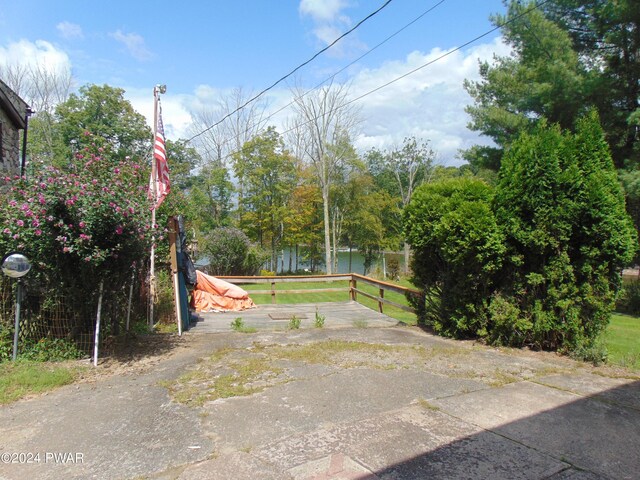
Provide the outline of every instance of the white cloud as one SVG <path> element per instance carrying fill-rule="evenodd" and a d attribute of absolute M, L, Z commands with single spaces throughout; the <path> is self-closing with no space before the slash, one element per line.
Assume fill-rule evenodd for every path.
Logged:
<path fill-rule="evenodd" d="M 343 0 L 301 0 L 299 7 L 299 12 L 303 15 L 311 16 L 316 22 L 332 22 L 336 21 L 340 14 L 341 10 L 349 4 Z"/>
<path fill-rule="evenodd" d="M 361 106 L 363 121 L 360 134 L 355 140 L 356 147 L 362 151 L 372 147 L 387 148 L 401 144 L 404 137 L 413 136 L 430 141 L 441 162 L 448 164 L 460 164 L 462 160 L 456 159 L 457 151 L 481 143 L 489 143 L 475 132 L 469 131 L 466 126 L 470 119 L 463 109 L 473 101 L 463 88 L 464 79 L 479 80 L 478 60 L 490 60 L 494 54 L 507 55 L 510 49 L 499 38 L 492 43 L 480 45 L 466 51 L 457 51 L 438 60 L 446 51 L 434 49 L 428 53 L 415 51 L 402 60 L 387 62 L 378 68 L 362 70 L 353 77 L 351 94 L 354 98 L 364 95 L 378 87 L 430 62 L 435 62 L 410 75 L 359 100 L 357 104 Z"/>
<path fill-rule="evenodd" d="M 138 60 L 143 61 L 151 59 L 154 55 L 146 47 L 144 38 L 140 35 L 135 33 L 124 33 L 120 30 L 108 34 L 113 38 L 124 45 L 131 56 Z"/>
<path fill-rule="evenodd" d="M 372 148 L 389 149 L 402 144 L 403 138 L 411 136 L 430 142 L 437 155 L 438 162 L 449 165 L 458 165 L 464 162 L 457 158 L 458 150 L 468 148 L 476 144 L 490 144 L 489 140 L 466 128 L 470 118 L 463 109 L 473 101 L 462 86 L 464 79 L 479 80 L 478 60 L 491 60 L 494 54 L 504 56 L 510 53 L 509 48 L 499 38 L 490 43 L 478 45 L 466 51 L 457 51 L 374 93 L 370 94 L 354 103 L 361 108 L 362 121 L 359 134 L 354 139 L 355 146 L 362 153 Z M 191 112 L 205 106 L 210 107 L 230 92 L 206 85 L 199 85 L 189 95 L 172 95 L 170 91 L 162 97 L 164 121 L 168 139 L 188 138 L 193 133 Z M 406 73 L 438 58 L 447 52 L 440 49 L 434 49 L 427 53 L 414 51 L 401 60 L 389 61 L 376 68 L 364 69 L 355 74 L 350 81 L 350 98 L 356 98 Z M 269 106 L 265 115 L 277 112 L 266 124 L 276 126 L 279 132 L 284 132 L 293 119 L 292 108 L 279 110 L 291 102 L 291 92 L 284 88 L 270 90 L 267 96 Z M 152 92 L 127 89 L 127 96 L 136 110 L 152 119 L 153 99 Z"/>
<path fill-rule="evenodd" d="M 64 21 L 57 24 L 56 28 L 62 37 L 67 39 L 78 38 L 83 38 L 84 36 L 81 26 L 67 21 Z"/>
<path fill-rule="evenodd" d="M 341 0 L 301 0 L 299 7 L 299 11 L 302 16 L 309 16 L 315 25 L 311 32 L 323 47 L 330 44 L 351 27 L 352 22 L 349 16 L 343 14 L 342 10 L 350 6 L 348 1 Z M 355 32 L 344 38 L 327 52 L 327 55 L 335 57 L 343 57 L 347 55 L 351 52 L 359 52 L 367 48 L 358 38 Z"/>
<path fill-rule="evenodd" d="M 22 40 L 8 44 L 6 47 L 0 46 L 0 65 L 5 66 L 16 66 L 43 67 L 50 71 L 67 70 L 71 69 L 71 63 L 67 53 L 59 49 L 49 42 L 42 40 L 37 40 L 33 42 L 26 40 Z"/>
<path fill-rule="evenodd" d="M 161 96 L 162 116 L 166 138 L 175 141 L 188 137 L 188 130 L 192 122 L 192 118 L 187 109 L 189 103 L 193 97 L 189 95 L 174 95 L 169 91 Z M 153 90 L 136 88 L 124 87 L 125 91 L 125 97 L 132 105 L 136 111 L 144 115 L 150 128 L 152 128 L 153 118 Z"/>

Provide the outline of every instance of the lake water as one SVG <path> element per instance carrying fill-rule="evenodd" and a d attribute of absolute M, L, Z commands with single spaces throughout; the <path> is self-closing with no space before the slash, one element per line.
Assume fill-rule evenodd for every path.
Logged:
<path fill-rule="evenodd" d="M 349 269 L 349 251 L 338 251 L 338 269 L 336 273 L 350 273 L 365 274 L 364 269 L 364 257 L 358 252 L 354 250 L 351 254 L 351 269 Z M 390 259 L 396 259 L 399 263 L 401 273 L 404 268 L 404 255 L 401 253 L 386 252 L 384 255 L 380 254 L 374 262 L 369 273 L 378 271 L 382 274 Z M 282 273 L 284 265 L 284 271 L 289 270 L 289 260 L 290 252 L 286 249 L 282 254 L 278 256 L 278 267 L 277 272 Z M 299 269 L 309 268 L 309 264 L 304 264 L 301 259 L 298 265 Z M 292 265 L 292 269 L 295 269 L 295 251 L 293 251 Z M 325 269 L 323 264 L 322 269 Z"/>

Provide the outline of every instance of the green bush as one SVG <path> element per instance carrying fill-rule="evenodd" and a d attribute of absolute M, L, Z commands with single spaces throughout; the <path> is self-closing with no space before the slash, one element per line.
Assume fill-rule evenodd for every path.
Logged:
<path fill-rule="evenodd" d="M 620 293 L 616 303 L 616 311 L 633 315 L 640 315 L 640 280 L 632 280 L 624 283 L 620 291 Z"/>
<path fill-rule="evenodd" d="M 503 235 L 495 220 L 491 207 L 493 192 L 491 187 L 479 180 L 457 178 L 424 185 L 416 190 L 412 200 L 404 212 L 404 224 L 405 234 L 413 250 L 412 269 L 414 273 L 413 284 L 425 290 L 426 296 L 425 322 L 441 334 L 460 338 L 486 335 L 488 299 L 492 291 L 494 274 L 501 268 L 505 248 Z"/>
<path fill-rule="evenodd" d="M 13 352 L 13 336 L 12 332 L 8 329 L 0 325 L 0 363 L 11 359 Z"/>
<path fill-rule="evenodd" d="M 86 354 L 78 349 L 72 341 L 58 338 L 47 338 L 45 337 L 36 342 L 30 343 L 20 347 L 20 358 L 23 359 L 41 362 L 48 361 L 58 361 L 83 358 Z"/>
<path fill-rule="evenodd" d="M 258 247 L 252 245 L 247 235 L 237 228 L 227 227 L 220 227 L 213 230 L 206 238 L 205 244 L 203 252 L 209 259 L 209 272 L 213 275 L 254 275 L 258 273 L 261 267 L 270 256 Z"/>
<path fill-rule="evenodd" d="M 522 134 L 511 146 L 503 158 L 495 199 L 496 217 L 505 230 L 508 251 L 498 291 L 519 311 L 512 323 L 512 333 L 505 332 L 509 325 L 498 316 L 496 322 L 501 331 L 500 338 L 521 343 L 521 332 L 526 334 L 523 342 L 541 348 L 571 351 L 590 345 L 606 327 L 620 286 L 620 271 L 632 259 L 636 248 L 636 238 L 632 223 L 625 210 L 624 200 L 610 154 L 596 115 L 592 112 L 578 122 L 576 133 L 563 132 L 557 127 L 540 126 L 531 134 Z M 530 328 L 522 329 L 522 318 L 530 322 Z"/>
<path fill-rule="evenodd" d="M 490 343 L 560 350 L 597 363 L 606 355 L 596 342 L 607 325 L 621 285 L 620 271 L 633 258 L 637 248 L 636 232 L 626 211 L 623 196 L 597 114 L 591 112 L 578 121 L 575 133 L 561 131 L 559 127 L 548 127 L 543 121 L 530 133 L 524 133 L 512 143 L 503 158 L 495 191 L 480 181 L 471 179 L 454 179 L 419 187 L 403 215 L 405 234 L 414 251 L 412 266 L 415 284 L 424 289 L 426 296 L 425 319 L 438 333 L 459 338 L 486 337 Z M 640 296 L 632 286 L 628 293 L 630 299 Z"/>

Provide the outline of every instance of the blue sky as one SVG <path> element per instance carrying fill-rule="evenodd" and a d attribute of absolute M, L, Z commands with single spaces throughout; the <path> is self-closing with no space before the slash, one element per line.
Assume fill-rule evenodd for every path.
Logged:
<path fill-rule="evenodd" d="M 206 108 L 211 99 L 240 86 L 247 92 L 262 90 L 383 4 L 384 0 L 262 0 L 157 2 L 129 1 L 92 2 L 72 0 L 0 0 L 0 65 L 14 62 L 40 62 L 72 69 L 76 87 L 89 83 L 108 84 L 124 88 L 134 107 L 147 116 L 151 115 L 153 85 L 166 83 L 168 92 L 163 96 L 164 118 L 169 138 L 187 137 L 193 131 L 191 116 L 195 108 Z M 456 151 L 479 141 L 476 134 L 465 129 L 468 119 L 462 108 L 471 101 L 462 88 L 463 78 L 477 78 L 477 60 L 509 53 L 496 32 L 474 44 L 359 102 L 364 122 L 354 142 L 361 151 L 373 146 L 388 148 L 410 134 L 431 141 L 442 163 L 454 164 Z M 347 69 L 338 80 L 350 82 L 352 94 L 356 97 L 486 32 L 492 27 L 488 15 L 505 10 L 501 0 L 445 0 L 413 25 Z M 296 74 L 296 83 L 311 87 L 348 64 L 440 1 L 436 0 L 395 0 L 346 38 Z M 268 112 L 288 102 L 290 84 L 282 83 L 267 96 Z M 283 111 L 272 122 L 283 123 L 291 112 Z"/>

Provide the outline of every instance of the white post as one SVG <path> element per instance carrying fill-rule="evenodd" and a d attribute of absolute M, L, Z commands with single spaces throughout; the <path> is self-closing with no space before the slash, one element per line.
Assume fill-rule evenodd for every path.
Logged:
<path fill-rule="evenodd" d="M 172 274 L 173 285 L 174 287 L 174 300 L 176 304 L 176 317 L 178 329 L 178 335 L 181 336 L 182 334 L 182 318 L 181 305 L 179 293 L 179 286 L 178 271 Z"/>
<path fill-rule="evenodd" d="M 100 323 L 102 303 L 103 293 L 103 279 L 100 284 L 99 291 L 99 296 L 97 312 L 96 321 L 96 325 L 94 339 L 94 356 L 93 361 L 94 367 L 97 367 L 98 358 L 99 340 Z"/>
<path fill-rule="evenodd" d="M 15 326 L 14 335 L 13 350 L 12 361 L 16 362 L 17 356 L 19 336 L 20 321 L 21 299 L 22 293 L 21 284 L 21 280 L 18 278 L 16 288 L 16 295 L 15 318 Z"/>
<path fill-rule="evenodd" d="M 131 311 L 132 299 L 133 289 L 135 278 L 135 267 L 132 272 L 130 289 L 128 301 L 128 305 L 126 323 L 126 331 L 129 332 L 130 328 L 130 319 Z"/>

